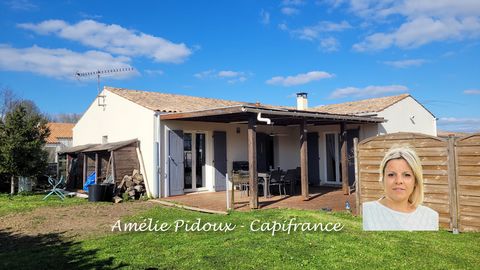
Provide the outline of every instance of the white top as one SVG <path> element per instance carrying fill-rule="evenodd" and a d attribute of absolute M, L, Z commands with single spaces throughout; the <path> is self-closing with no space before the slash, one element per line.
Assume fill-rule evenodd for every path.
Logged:
<path fill-rule="evenodd" d="M 439 221 L 439 216 L 437 212 L 425 206 L 419 205 L 416 210 L 410 213 L 406 213 L 393 210 L 385 206 L 378 201 L 373 201 L 369 202 L 363 203 L 363 230 L 368 231 L 438 231 Z"/>

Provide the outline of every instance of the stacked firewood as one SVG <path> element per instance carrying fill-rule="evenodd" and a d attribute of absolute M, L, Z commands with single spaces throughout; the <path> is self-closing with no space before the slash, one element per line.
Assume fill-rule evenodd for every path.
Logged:
<path fill-rule="evenodd" d="M 120 183 L 117 187 L 115 196 L 114 201 L 116 204 L 124 200 L 122 199 L 129 199 L 133 200 L 138 199 L 145 194 L 146 191 L 143 177 L 136 168 L 131 175 L 125 175 Z"/>

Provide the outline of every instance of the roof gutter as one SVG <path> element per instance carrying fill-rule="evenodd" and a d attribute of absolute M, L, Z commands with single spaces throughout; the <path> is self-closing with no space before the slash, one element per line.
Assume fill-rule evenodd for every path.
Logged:
<path fill-rule="evenodd" d="M 242 108 L 242 112 L 262 113 L 266 113 L 274 115 L 292 116 L 303 117 L 321 118 L 325 119 L 340 120 L 360 121 L 365 122 L 380 123 L 385 122 L 385 119 L 380 117 L 370 117 L 360 116 L 346 115 L 330 114 L 310 112 L 301 111 L 279 111 L 270 109 L 258 108 L 243 106 Z"/>

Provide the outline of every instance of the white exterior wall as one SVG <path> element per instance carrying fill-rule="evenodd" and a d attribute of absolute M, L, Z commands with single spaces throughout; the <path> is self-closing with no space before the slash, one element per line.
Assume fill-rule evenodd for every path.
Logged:
<path fill-rule="evenodd" d="M 247 133 L 248 127 L 246 124 L 235 124 L 213 123 L 186 121 L 180 121 L 166 120 L 161 122 L 161 135 L 162 133 L 160 155 L 162 182 L 163 189 L 162 196 L 168 196 L 168 132 L 171 130 L 181 130 L 185 133 L 193 132 L 206 133 L 206 163 L 205 188 L 200 190 L 214 191 L 214 174 L 213 155 L 214 151 L 213 140 L 213 131 L 222 131 L 226 132 L 227 154 L 227 173 L 231 173 L 233 161 L 248 161 L 248 151 L 247 147 L 248 141 Z M 240 133 L 235 132 L 238 126 L 240 129 Z"/>
<path fill-rule="evenodd" d="M 398 132 L 410 132 L 421 133 L 433 136 L 437 136 L 436 121 L 435 117 L 416 101 L 412 97 L 408 97 L 378 113 L 378 116 L 387 119 L 387 122 L 379 124 L 378 133 L 379 135 Z M 413 115 L 414 119 L 410 119 Z"/>
<path fill-rule="evenodd" d="M 95 143 L 102 143 L 103 136 L 108 136 L 108 142 L 114 142 L 135 139 L 139 139 L 140 143 L 140 147 L 144 161 L 146 178 L 151 191 L 155 196 L 156 192 L 152 190 L 154 178 L 154 160 L 153 156 L 154 122 L 154 112 L 126 99 L 108 91 L 104 90 L 101 94 L 106 96 L 105 99 L 106 107 L 98 106 L 96 98 L 73 129 L 73 146 Z"/>

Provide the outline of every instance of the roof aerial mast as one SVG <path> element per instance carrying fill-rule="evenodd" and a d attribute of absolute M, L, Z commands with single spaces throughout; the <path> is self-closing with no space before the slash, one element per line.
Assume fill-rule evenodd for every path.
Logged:
<path fill-rule="evenodd" d="M 98 102 L 98 106 L 106 107 L 105 99 L 105 95 L 101 95 L 100 82 L 100 77 L 102 76 L 106 76 L 117 73 L 124 72 L 129 72 L 135 70 L 131 67 L 126 67 L 128 68 L 116 68 L 112 69 L 100 70 L 89 72 L 76 72 L 75 75 L 78 79 L 82 77 L 91 77 L 96 76 L 97 80 L 97 87 L 98 95 L 97 93 Z"/>

